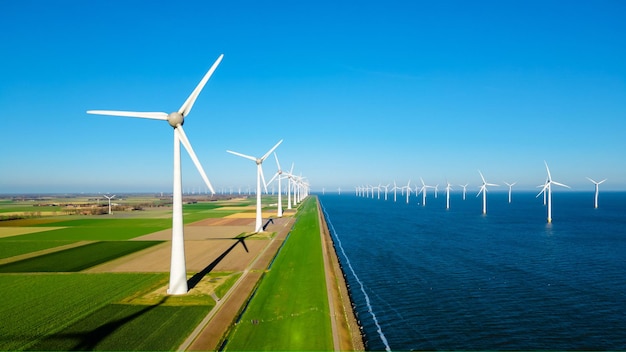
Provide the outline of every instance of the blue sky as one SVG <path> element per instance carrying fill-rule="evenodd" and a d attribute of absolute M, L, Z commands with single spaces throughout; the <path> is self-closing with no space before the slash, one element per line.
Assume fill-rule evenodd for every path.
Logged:
<path fill-rule="evenodd" d="M 549 163 L 553 178 L 578 190 L 593 191 L 593 185 L 584 178 L 609 179 L 601 188 L 626 190 L 626 1 L 272 1 L 48 1 L 0 0 L 0 105 L 4 116 L 3 151 L 0 166 L 0 193 L 49 192 L 172 192 L 172 129 L 165 122 L 121 117 L 88 115 L 85 110 L 98 109 L 172 112 L 178 109 L 220 53 L 225 57 L 204 89 L 185 122 L 185 130 L 215 189 L 255 186 L 255 166 L 251 161 L 226 153 L 227 149 L 259 157 L 281 139 L 285 140 L 276 151 L 283 167 L 307 177 L 314 190 L 348 188 L 363 184 L 402 183 L 422 177 L 429 184 L 470 183 L 470 189 L 479 187 L 479 168 L 490 183 L 518 182 L 519 188 L 533 189 L 545 180 L 544 159 Z M 206 190 L 190 159 L 183 150 L 183 189 Z M 263 164 L 268 180 L 277 168 L 270 158 Z"/>

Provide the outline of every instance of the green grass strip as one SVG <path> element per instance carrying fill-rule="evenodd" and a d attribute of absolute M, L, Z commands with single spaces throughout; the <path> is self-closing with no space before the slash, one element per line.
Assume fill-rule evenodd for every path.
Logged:
<path fill-rule="evenodd" d="M 157 241 L 107 241 L 93 243 L 82 246 L 47 254 L 10 263 L 0 266 L 0 273 L 37 272 L 76 272 L 123 256 L 148 247 L 161 243 Z"/>
<path fill-rule="evenodd" d="M 333 344 L 329 309 L 326 286 L 316 199 L 311 197 L 300 205 L 297 215 L 297 221 L 282 249 L 273 263 L 270 271 L 265 275 L 242 317 L 228 338 L 225 349 L 237 351 L 248 350 L 332 350 Z"/>

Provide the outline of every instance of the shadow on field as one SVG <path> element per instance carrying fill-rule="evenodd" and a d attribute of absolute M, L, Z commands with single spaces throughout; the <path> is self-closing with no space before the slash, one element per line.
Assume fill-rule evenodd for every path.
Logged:
<path fill-rule="evenodd" d="M 148 306 L 134 313 L 119 319 L 110 321 L 91 330 L 78 332 L 54 334 L 45 339 L 35 346 L 36 350 L 39 345 L 45 349 L 50 349 L 51 346 L 65 350 L 80 351 L 91 351 L 98 347 L 99 344 L 109 336 L 126 324 L 156 308 L 165 302 L 168 297 L 163 297 L 157 304 Z M 73 346 L 68 343 L 75 343 Z"/>
<path fill-rule="evenodd" d="M 246 252 L 249 252 L 246 244 L 245 243 L 245 239 L 253 235 L 254 234 L 250 234 L 245 236 L 240 236 L 233 238 L 227 238 L 237 241 L 231 246 L 212 262 L 206 267 L 201 271 L 193 275 L 188 281 L 188 288 L 191 290 L 212 270 L 236 247 L 238 243 L 241 243 L 244 248 Z"/>

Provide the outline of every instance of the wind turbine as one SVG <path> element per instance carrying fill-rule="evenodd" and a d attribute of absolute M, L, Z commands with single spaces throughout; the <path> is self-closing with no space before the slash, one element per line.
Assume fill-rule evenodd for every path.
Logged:
<path fill-rule="evenodd" d="M 463 189 L 463 200 L 467 199 L 466 198 L 466 187 L 468 186 L 467 182 L 465 185 L 458 185 L 461 186 Z"/>
<path fill-rule="evenodd" d="M 406 188 L 406 203 L 409 204 L 409 197 L 411 192 L 410 183 L 410 179 L 407 184 L 407 185 L 402 187 L 403 189 Z"/>
<path fill-rule="evenodd" d="M 86 113 L 94 114 L 120 116 L 153 119 L 167 121 L 174 130 L 173 192 L 172 233 L 172 246 L 170 274 L 168 293 L 173 295 L 184 294 L 188 292 L 186 273 L 182 203 L 182 179 L 180 149 L 181 142 L 187 151 L 208 188 L 214 195 L 214 190 L 199 161 L 183 129 L 184 120 L 191 110 L 199 94 L 223 58 L 223 53 L 217 59 L 177 112 L 172 112 L 168 114 L 163 112 L 143 112 L 125 111 L 91 110 Z"/>
<path fill-rule="evenodd" d="M 398 188 L 395 179 L 394 181 L 394 187 L 392 189 L 394 193 L 394 202 L 396 202 L 397 196 L 397 189 L 399 189 L 399 186 Z"/>
<path fill-rule="evenodd" d="M 423 202 L 422 200 L 422 205 L 425 206 L 426 204 L 426 196 L 427 188 L 434 188 L 433 186 L 429 186 L 425 184 L 422 178 L 420 176 L 420 178 L 422 185 L 420 191 L 422 194 Z"/>
<path fill-rule="evenodd" d="M 570 188 L 570 187 L 566 185 L 552 180 L 550 172 L 548 167 L 547 162 L 543 161 L 546 167 L 547 173 L 547 180 L 543 187 L 541 192 L 537 195 L 537 197 L 542 194 L 543 192 L 545 197 L 547 191 L 547 222 L 550 223 L 552 222 L 551 211 L 551 198 L 552 200 L 551 191 L 551 186 L 552 184 L 564 187 Z"/>
<path fill-rule="evenodd" d="M 261 181 L 263 181 L 263 185 L 267 194 L 267 188 L 264 177 L 262 168 L 262 164 L 265 159 L 281 144 L 283 140 L 280 140 L 277 144 L 273 146 L 270 150 L 261 157 L 257 158 L 251 156 L 228 150 L 226 152 L 254 161 L 257 166 L 257 185 L 256 190 L 257 194 L 256 209 L 256 216 L 255 233 L 263 232 L 262 216 L 261 197 Z"/>
<path fill-rule="evenodd" d="M 106 195 L 103 196 L 108 199 L 108 214 L 109 214 L 113 213 L 111 211 L 111 199 L 112 199 L 116 196 L 114 195 L 110 197 Z"/>
<path fill-rule="evenodd" d="M 509 187 L 508 196 L 508 203 L 512 203 L 511 202 L 512 186 L 516 184 L 516 182 L 514 182 L 510 184 L 506 182 L 503 182 Z"/>
<path fill-rule="evenodd" d="M 434 187 L 434 198 L 438 198 L 438 185 L 437 183 Z"/>
<path fill-rule="evenodd" d="M 446 209 L 449 209 L 450 207 L 450 196 L 451 184 L 447 181 L 446 180 L 447 185 L 445 189 L 446 189 Z"/>
<path fill-rule="evenodd" d="M 280 166 L 278 158 L 276 153 L 274 153 L 275 158 L 277 166 L 277 171 L 273 177 L 269 182 L 270 183 L 275 179 L 273 178 L 278 178 L 278 188 L 277 211 L 277 217 L 282 217 L 283 215 L 282 202 L 281 193 L 282 195 L 282 190 L 281 181 L 283 172 Z M 323 195 L 325 191 L 323 187 Z"/>
<path fill-rule="evenodd" d="M 599 188 L 599 184 L 600 184 L 606 181 L 608 179 L 604 179 L 598 182 L 588 177 L 586 178 L 595 184 L 595 191 L 594 204 L 594 208 L 598 208 L 598 204 Z"/>
<path fill-rule="evenodd" d="M 477 193 L 477 198 L 482 192 L 483 196 L 483 204 L 482 213 L 486 215 L 486 200 L 487 186 L 500 186 L 496 184 L 487 183 L 482 173 L 481 173 L 479 169 L 478 171 L 481 177 L 483 183 L 482 184 L 478 194 Z"/>

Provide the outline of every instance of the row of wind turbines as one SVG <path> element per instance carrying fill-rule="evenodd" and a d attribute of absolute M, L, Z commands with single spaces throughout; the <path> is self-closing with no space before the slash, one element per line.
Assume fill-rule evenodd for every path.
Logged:
<path fill-rule="evenodd" d="M 182 200 L 181 143 L 186 150 L 192 160 L 204 182 L 212 194 L 216 193 L 192 147 L 183 128 L 184 122 L 200 93 L 222 60 L 224 55 L 222 53 L 213 64 L 186 100 L 178 110 L 170 113 L 160 112 L 148 112 L 101 110 L 88 110 L 88 114 L 108 115 L 149 119 L 165 121 L 173 128 L 173 193 L 172 226 L 172 241 L 169 286 L 167 292 L 171 295 L 180 295 L 188 292 L 184 239 Z M 262 162 L 282 143 L 281 139 L 266 153 L 260 157 L 256 157 L 228 150 L 227 152 L 255 162 L 257 171 L 256 204 L 256 211 L 255 232 L 263 232 L 261 205 L 261 180 L 267 194 L 267 185 L 263 174 Z M 289 187 L 298 190 L 298 200 L 304 199 L 308 193 L 308 185 L 302 176 L 294 176 L 292 172 L 281 171 L 276 154 L 274 154 L 279 169 L 272 180 L 276 178 L 281 189 L 281 179 L 289 178 Z M 278 216 L 282 216 L 282 203 L 279 195 L 278 204 Z"/>
<path fill-rule="evenodd" d="M 426 196 L 428 188 L 434 189 L 434 197 L 437 198 L 438 190 L 438 184 L 434 186 L 425 184 L 424 180 L 420 177 L 421 187 L 418 184 L 411 188 L 411 180 L 404 186 L 399 187 L 394 180 L 392 189 L 394 202 L 397 202 L 397 191 L 400 190 L 404 196 L 406 193 L 406 202 L 408 205 L 411 192 L 415 190 L 415 196 L 422 195 L 422 206 L 426 206 Z M 547 173 L 547 177 L 545 183 L 539 186 L 541 190 L 536 197 L 543 195 L 544 199 L 544 205 L 547 205 L 547 222 L 552 223 L 552 185 L 570 188 L 569 186 L 553 180 L 547 162 L 544 161 Z M 369 185 L 365 186 L 355 186 L 355 196 L 374 198 L 376 190 L 378 199 L 380 199 L 381 188 L 384 188 L 384 199 L 387 200 L 390 184 L 384 185 L 380 184 L 376 186 Z M 500 186 L 497 184 L 487 182 L 482 172 L 478 170 L 482 183 L 476 196 L 479 197 L 482 193 L 482 213 L 487 214 L 487 198 L 488 186 Z M 588 177 L 586 178 L 595 185 L 594 208 L 598 208 L 599 185 L 607 180 L 596 181 Z M 450 209 L 450 192 L 453 186 L 446 180 L 446 209 Z M 508 202 L 511 203 L 512 199 L 512 188 L 517 182 L 510 183 L 504 182 L 508 187 Z M 463 190 L 462 195 L 464 201 L 466 198 L 466 189 L 468 185 L 467 183 L 463 185 L 459 185 Z M 339 188 L 337 193 L 341 194 L 341 189 Z"/>

